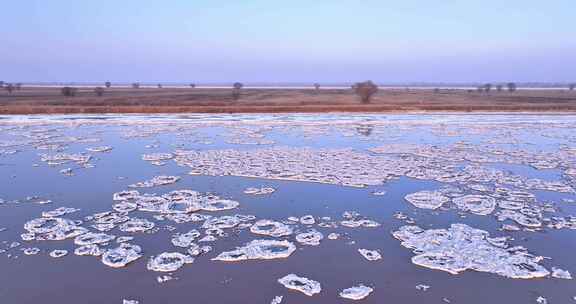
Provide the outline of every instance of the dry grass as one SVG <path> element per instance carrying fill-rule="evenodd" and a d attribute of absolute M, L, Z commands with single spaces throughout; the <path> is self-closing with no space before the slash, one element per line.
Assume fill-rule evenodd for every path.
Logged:
<path fill-rule="evenodd" d="M 431 90 L 402 90 L 382 89 L 373 99 L 371 104 L 361 104 L 358 97 L 350 90 L 321 90 L 318 94 L 314 90 L 244 89 L 240 101 L 233 101 L 231 89 L 178 89 L 174 88 L 154 89 L 131 89 L 117 88 L 107 89 L 103 97 L 96 97 L 92 89 L 81 89 L 76 97 L 61 97 L 59 88 L 25 88 L 12 94 L 0 90 L 0 114 L 83 113 L 264 113 L 291 112 L 378 112 L 439 111 L 472 112 L 478 111 L 487 112 L 493 111 L 562 112 L 576 112 L 576 93 L 563 90 L 521 90 L 513 93 L 507 92 L 494 92 L 488 93 L 468 92 L 464 90 L 445 90 L 435 93 Z"/>

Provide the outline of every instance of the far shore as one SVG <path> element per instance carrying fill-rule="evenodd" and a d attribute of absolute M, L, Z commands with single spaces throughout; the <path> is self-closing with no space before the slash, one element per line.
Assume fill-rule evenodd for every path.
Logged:
<path fill-rule="evenodd" d="M 11 93 L 0 89 L 0 114 L 52 114 L 155 113 L 321 113 L 340 112 L 363 113 L 493 113 L 497 112 L 520 113 L 536 113 L 557 114 L 576 113 L 576 92 L 563 89 L 540 89 L 518 90 L 514 92 L 492 90 L 487 92 L 465 89 L 415 89 L 381 88 L 368 104 L 363 104 L 351 89 L 341 88 L 308 89 L 250 88 L 242 89 L 239 100 L 233 100 L 231 89 L 223 88 L 110 88 L 105 90 L 103 96 L 96 96 L 92 87 L 79 88 L 75 96 L 62 96 L 59 87 L 24 87 Z"/>

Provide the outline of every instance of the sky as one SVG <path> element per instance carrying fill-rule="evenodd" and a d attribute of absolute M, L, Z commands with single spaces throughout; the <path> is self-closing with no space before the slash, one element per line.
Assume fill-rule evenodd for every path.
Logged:
<path fill-rule="evenodd" d="M 576 1 L 572 0 L 402 0 L 350 0 L 275 1 L 271 0 L 166 0 L 162 1 L 130 0 L 19 0 L 3 2 L 0 8 L 0 80 L 30 82 L 102 81 L 125 82 L 193 82 L 198 83 L 249 82 L 310 82 L 331 83 L 370 80 L 385 83 L 426 82 L 496 82 L 500 81 L 535 82 L 576 82 Z"/>

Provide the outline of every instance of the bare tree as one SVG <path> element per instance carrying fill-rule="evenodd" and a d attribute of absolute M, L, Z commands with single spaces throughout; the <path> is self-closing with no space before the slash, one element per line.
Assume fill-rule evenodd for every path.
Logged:
<path fill-rule="evenodd" d="M 0 88 L 3 88 L 5 83 L 4 81 L 0 81 Z"/>
<path fill-rule="evenodd" d="M 569 89 L 570 91 L 574 91 L 576 88 L 576 83 L 573 83 L 569 85 Z"/>
<path fill-rule="evenodd" d="M 232 96 L 234 100 L 238 100 L 240 97 L 240 92 L 243 87 L 243 84 L 239 82 L 237 82 L 233 84 Z"/>
<path fill-rule="evenodd" d="M 100 87 L 96 87 L 94 90 L 94 91 L 96 95 L 96 96 L 101 97 L 103 96 L 105 91 L 104 88 Z"/>
<path fill-rule="evenodd" d="M 162 84 L 157 84 L 157 86 L 160 90 L 161 89 L 163 88 Z"/>
<path fill-rule="evenodd" d="M 439 93 L 440 91 L 440 89 L 439 88 L 435 88 L 434 91 L 434 93 Z"/>
<path fill-rule="evenodd" d="M 478 86 L 476 90 L 478 91 L 476 92 L 482 93 L 484 91 L 484 87 L 482 86 Z"/>
<path fill-rule="evenodd" d="M 316 93 L 319 93 L 320 88 L 320 84 L 318 83 L 314 83 L 313 85 L 315 89 Z"/>
<path fill-rule="evenodd" d="M 22 83 L 16 83 L 15 86 L 16 91 L 17 90 L 21 90 L 22 86 Z"/>
<path fill-rule="evenodd" d="M 137 83 L 133 83 L 132 86 L 132 88 L 137 89 L 141 88 L 140 87 L 140 84 L 136 82 Z"/>
<path fill-rule="evenodd" d="M 510 82 L 506 85 L 507 87 L 509 92 L 515 92 L 517 89 L 517 87 L 515 83 L 511 82 Z"/>
<path fill-rule="evenodd" d="M 195 88 L 197 86 L 193 83 L 191 83 L 190 86 L 191 88 Z"/>
<path fill-rule="evenodd" d="M 504 87 L 500 84 L 496 85 L 496 88 L 497 92 L 502 92 L 503 88 Z"/>
<path fill-rule="evenodd" d="M 107 81 L 106 83 L 105 81 L 105 86 L 106 88 L 110 88 L 112 84 L 110 83 L 112 82 Z"/>
<path fill-rule="evenodd" d="M 64 87 L 61 89 L 61 93 L 63 96 L 70 97 L 76 96 L 77 90 L 78 90 L 77 88 L 69 87 Z"/>
<path fill-rule="evenodd" d="M 5 89 L 7 90 L 9 94 L 13 94 L 12 93 L 14 89 L 14 88 L 13 84 L 9 83 L 5 85 Z"/>
<path fill-rule="evenodd" d="M 371 81 L 363 81 L 365 82 L 360 82 L 355 84 L 354 87 L 355 92 L 361 99 L 362 103 L 366 103 L 364 104 L 370 103 L 370 101 L 373 95 L 377 93 L 378 89 L 378 86 Z"/>
<path fill-rule="evenodd" d="M 492 88 L 492 84 L 488 83 L 483 86 L 485 92 L 490 92 Z"/>

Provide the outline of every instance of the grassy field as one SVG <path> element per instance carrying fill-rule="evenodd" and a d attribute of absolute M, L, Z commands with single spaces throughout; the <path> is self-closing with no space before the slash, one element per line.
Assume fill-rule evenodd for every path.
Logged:
<path fill-rule="evenodd" d="M 432 89 L 391 89 L 381 88 L 369 104 L 363 104 L 351 89 L 322 89 L 318 91 L 310 89 L 242 89 L 240 99 L 234 101 L 231 89 L 182 88 L 114 88 L 106 89 L 103 96 L 96 96 L 93 88 L 79 88 L 76 96 L 70 97 L 61 96 L 60 88 L 23 88 L 10 93 L 0 89 L 0 114 L 82 113 L 242 113 L 331 112 L 408 112 L 423 111 L 488 112 L 492 111 L 521 112 L 576 112 L 576 91 L 560 90 L 519 90 L 515 92 L 480 92 L 464 90 L 441 90 L 436 92 Z"/>

